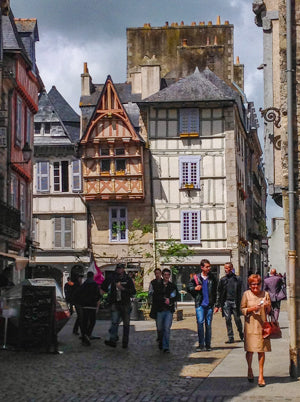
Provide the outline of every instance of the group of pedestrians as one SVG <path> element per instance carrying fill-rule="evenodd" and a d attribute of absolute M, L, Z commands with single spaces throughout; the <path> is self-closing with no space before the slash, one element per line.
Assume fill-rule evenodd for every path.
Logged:
<path fill-rule="evenodd" d="M 93 337 L 92 332 L 94 328 L 96 320 L 96 314 L 100 303 L 101 295 L 108 294 L 107 300 L 110 306 L 111 312 L 111 326 L 105 343 L 107 346 L 116 347 L 119 337 L 118 332 L 119 324 L 123 321 L 123 327 L 122 348 L 128 348 L 130 324 L 131 299 L 136 292 L 134 284 L 130 276 L 125 273 L 125 264 L 117 264 L 115 271 L 103 281 L 103 283 L 99 286 L 94 279 L 94 272 L 88 270 L 87 278 L 83 283 L 83 274 L 75 274 L 72 282 L 69 277 L 64 289 L 66 300 L 69 306 L 70 313 L 73 314 L 74 307 L 77 315 L 73 328 L 73 335 L 79 335 L 83 345 L 90 346 L 90 341 Z"/>
<path fill-rule="evenodd" d="M 263 371 L 265 357 L 265 353 L 271 350 L 270 339 L 262 337 L 262 327 L 267 318 L 267 314 L 271 314 L 274 321 L 278 320 L 281 300 L 285 298 L 284 283 L 282 277 L 278 276 L 275 269 L 271 270 L 268 277 L 264 281 L 264 289 L 262 289 L 262 281 L 259 274 L 251 274 L 248 279 L 249 289 L 242 294 L 242 279 L 235 274 L 233 265 L 230 261 L 224 264 L 225 275 L 219 281 L 211 271 L 211 265 L 208 259 L 202 259 L 200 263 L 201 272 L 192 276 L 187 286 L 188 292 L 194 297 L 198 335 L 198 343 L 196 351 L 211 351 L 212 323 L 214 313 L 221 311 L 226 323 L 228 340 L 225 342 L 230 344 L 235 342 L 232 321 L 233 316 L 239 335 L 240 341 L 244 341 L 244 346 L 248 368 L 247 377 L 250 382 L 254 381 L 252 366 L 253 353 L 258 352 L 259 369 L 258 386 L 265 386 Z M 73 330 L 73 334 L 77 334 L 80 328 L 82 344 L 89 345 L 96 318 L 96 311 L 99 305 L 101 295 L 108 294 L 107 298 L 111 311 L 111 323 L 105 343 L 108 347 L 116 347 L 119 339 L 119 324 L 123 321 L 122 347 L 127 349 L 129 340 L 131 301 L 136 292 L 132 277 L 125 273 L 125 264 L 117 264 L 115 271 L 108 276 L 100 286 L 94 280 L 94 272 L 88 272 L 86 281 L 82 283 L 82 275 L 78 275 L 73 282 L 69 281 L 65 286 L 65 294 L 72 314 L 74 304 L 77 315 Z M 171 280 L 171 270 L 166 268 L 162 271 L 158 268 L 154 270 L 155 278 L 150 282 L 149 291 L 149 300 L 151 304 L 150 317 L 156 320 L 158 348 L 165 353 L 170 353 L 170 334 L 178 293 L 177 287 Z M 240 316 L 245 318 L 244 330 Z"/>
<path fill-rule="evenodd" d="M 284 283 L 281 277 L 277 275 L 276 270 L 272 269 L 269 275 L 264 282 L 264 289 L 262 289 L 262 281 L 260 275 L 256 274 L 250 275 L 248 279 L 249 290 L 247 290 L 242 294 L 242 281 L 240 277 L 235 274 L 233 264 L 230 262 L 224 264 L 225 275 L 220 279 L 218 285 L 216 279 L 210 270 L 211 266 L 209 260 L 203 259 L 200 264 L 201 273 L 193 275 L 188 285 L 188 290 L 194 298 L 195 302 L 196 316 L 198 331 L 198 338 L 199 344 L 196 351 L 211 351 L 211 330 L 213 314 L 221 310 L 226 323 L 228 339 L 225 343 L 235 343 L 232 322 L 233 315 L 235 322 L 240 337 L 240 341 L 244 341 L 244 348 L 246 352 L 246 359 L 248 367 L 247 377 L 249 382 L 254 382 L 254 377 L 252 367 L 252 360 L 254 351 L 258 353 L 259 368 L 258 385 L 261 387 L 265 386 L 264 376 L 263 372 L 265 357 L 265 352 L 271 351 L 271 347 L 270 338 L 263 338 L 263 325 L 267 318 L 267 314 L 272 315 L 272 320 L 277 321 L 279 316 L 280 306 L 280 301 L 286 297 Z M 240 316 L 243 314 L 245 319 L 244 330 Z"/>

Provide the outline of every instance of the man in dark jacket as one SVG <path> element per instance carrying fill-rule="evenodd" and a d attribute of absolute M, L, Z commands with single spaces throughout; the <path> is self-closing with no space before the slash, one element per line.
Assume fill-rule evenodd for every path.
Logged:
<path fill-rule="evenodd" d="M 111 307 L 111 326 L 109 332 L 109 339 L 105 340 L 105 344 L 112 347 L 116 347 L 118 338 L 118 328 L 122 319 L 123 323 L 123 329 L 122 348 L 128 348 L 130 324 L 131 298 L 136 292 L 134 284 L 130 276 L 125 273 L 125 264 L 117 264 L 116 269 L 111 278 L 106 279 L 101 285 L 101 294 L 107 293 L 109 294 L 108 301 Z"/>
<path fill-rule="evenodd" d="M 273 313 L 273 317 L 275 321 L 278 321 L 280 310 L 280 306 L 281 302 L 285 297 L 286 299 L 286 295 L 284 292 L 284 282 L 282 278 L 278 275 L 276 269 L 275 270 L 274 268 L 270 270 L 270 274 L 269 277 L 265 278 L 264 281 L 264 290 L 268 292 L 271 300 L 272 309 Z"/>
<path fill-rule="evenodd" d="M 158 335 L 159 345 L 159 349 L 163 349 L 164 353 L 169 353 L 169 347 L 170 331 L 172 324 L 173 314 L 175 310 L 175 302 L 176 302 L 178 293 L 176 285 L 170 281 L 171 273 L 169 269 L 165 268 L 162 272 L 162 280 L 157 281 L 154 286 L 153 289 L 152 310 L 156 312 L 157 318 L 156 317 Z"/>
<path fill-rule="evenodd" d="M 196 316 L 198 328 L 198 335 L 199 345 L 196 350 L 199 351 L 203 351 L 205 347 L 207 351 L 211 351 L 211 326 L 212 322 L 214 305 L 216 301 L 217 289 L 217 280 L 214 275 L 210 271 L 211 265 L 207 259 L 202 259 L 200 263 L 201 273 L 194 275 L 190 281 L 187 288 L 195 300 Z M 204 323 L 205 325 L 205 332 L 204 329 Z"/>
<path fill-rule="evenodd" d="M 231 316 L 234 316 L 235 323 L 239 333 L 240 339 L 243 340 L 243 328 L 242 323 L 240 317 L 241 313 L 240 311 L 240 307 L 242 292 L 242 281 L 240 277 L 236 275 L 233 271 L 233 265 L 230 261 L 224 264 L 224 268 L 226 275 L 221 278 L 219 282 L 218 289 L 217 301 L 215 309 L 215 314 L 220 309 L 222 309 L 222 315 L 225 317 L 228 337 L 228 341 L 224 343 L 234 343 L 234 336 L 232 324 L 232 320 Z"/>
<path fill-rule="evenodd" d="M 77 303 L 81 306 L 81 320 L 82 340 L 82 344 L 88 346 L 90 345 L 90 338 L 95 325 L 96 319 L 96 313 L 98 305 L 100 299 L 100 295 L 99 288 L 97 284 L 94 280 L 94 273 L 90 271 L 87 274 L 87 278 L 85 282 L 80 286 L 75 295 Z"/>

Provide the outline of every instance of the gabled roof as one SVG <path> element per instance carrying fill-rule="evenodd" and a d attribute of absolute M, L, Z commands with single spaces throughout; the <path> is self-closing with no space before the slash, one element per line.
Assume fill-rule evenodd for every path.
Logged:
<path fill-rule="evenodd" d="M 107 118 L 108 115 L 112 116 L 123 121 L 131 134 L 133 140 L 145 142 L 143 140 L 135 130 L 134 125 L 130 119 L 128 113 L 123 105 L 117 90 L 116 86 L 114 85 L 110 75 L 109 75 L 106 80 L 105 84 L 102 86 L 102 90 L 86 128 L 85 132 L 80 142 L 84 142 L 88 141 L 90 135 L 94 127 L 98 121 L 104 118 Z M 131 85 L 130 90 L 131 92 Z"/>
<path fill-rule="evenodd" d="M 39 122 L 60 123 L 64 130 L 66 137 L 64 142 L 75 144 L 79 140 L 80 132 L 80 118 L 57 90 L 54 85 L 47 95 L 46 91 L 42 92 L 39 99 L 39 109 L 34 118 L 35 122 Z M 37 144 L 42 141 L 51 142 L 57 144 L 61 143 L 62 139 L 58 137 L 53 137 L 53 141 L 48 135 L 45 139 L 36 138 L 35 143 Z"/>
<path fill-rule="evenodd" d="M 238 93 L 229 86 L 222 80 L 215 75 L 212 71 L 207 68 L 203 72 L 199 72 L 198 68 L 196 68 L 195 72 L 191 75 L 180 80 L 166 88 L 144 99 L 140 103 L 174 102 L 195 101 L 210 101 L 233 100 L 237 101 L 239 97 Z"/>

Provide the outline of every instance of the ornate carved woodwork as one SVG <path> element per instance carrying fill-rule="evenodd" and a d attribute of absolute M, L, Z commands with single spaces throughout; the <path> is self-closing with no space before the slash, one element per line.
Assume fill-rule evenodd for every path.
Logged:
<path fill-rule="evenodd" d="M 80 142 L 82 152 L 84 187 L 85 196 L 87 200 L 103 199 L 104 200 L 112 199 L 131 200 L 144 198 L 144 175 L 143 162 L 144 142 L 137 134 L 120 100 L 110 77 L 108 77 L 93 115 Z"/>

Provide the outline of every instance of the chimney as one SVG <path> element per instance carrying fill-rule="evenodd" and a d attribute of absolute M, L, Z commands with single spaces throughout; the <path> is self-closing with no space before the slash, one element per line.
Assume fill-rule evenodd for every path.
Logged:
<path fill-rule="evenodd" d="M 92 80 L 88 70 L 87 62 L 84 62 L 84 65 L 83 74 L 81 74 L 81 96 L 90 96 L 91 94 Z"/>
<path fill-rule="evenodd" d="M 141 65 L 141 95 L 142 99 L 146 98 L 151 95 L 159 91 L 160 89 L 161 73 L 161 69 L 160 64 L 154 55 L 150 60 L 147 56 L 145 56 Z"/>
<path fill-rule="evenodd" d="M 217 20 L 216 25 L 221 25 L 221 21 L 220 16 L 217 16 Z"/>

